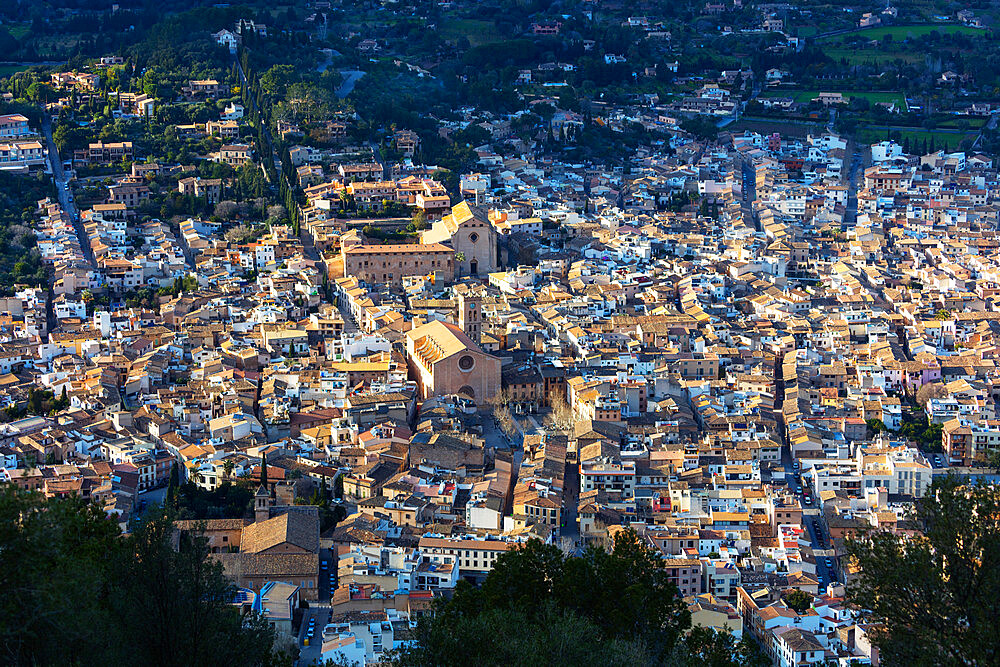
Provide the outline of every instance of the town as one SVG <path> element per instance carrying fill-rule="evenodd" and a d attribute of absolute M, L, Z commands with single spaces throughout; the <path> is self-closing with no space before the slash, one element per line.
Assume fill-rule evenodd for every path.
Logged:
<path fill-rule="evenodd" d="M 489 600 L 491 581 L 541 549 L 568 572 L 633 549 L 654 563 L 681 639 L 643 634 L 642 653 L 601 653 L 600 664 L 901 665 L 908 649 L 867 593 L 878 589 L 872 544 L 934 544 L 926 508 L 952 492 L 963 502 L 991 493 L 1000 473 L 1000 181 L 997 11 L 870 5 L 770 4 L 731 0 L 684 8 L 607 0 L 563 3 L 309 2 L 234 5 L 179 2 L 154 10 L 69 2 L 47 19 L 23 4 L 0 10 L 0 36 L 13 62 L 0 68 L 0 476 L 9 503 L 79 502 L 128 540 L 162 519 L 172 550 L 201 549 L 225 588 L 226 607 L 260 620 L 285 662 L 233 658 L 233 664 L 496 664 L 431 643 L 460 601 Z M 603 640 L 629 640 L 575 606 L 566 606 Z M 696 641 L 726 641 L 732 662 L 714 664 Z M 566 655 L 529 658 L 525 643 L 514 664 L 579 664 Z M 3 659 L 47 665 L 51 657 L 22 646 Z M 985 663 L 978 653 L 946 653 L 956 664 Z"/>

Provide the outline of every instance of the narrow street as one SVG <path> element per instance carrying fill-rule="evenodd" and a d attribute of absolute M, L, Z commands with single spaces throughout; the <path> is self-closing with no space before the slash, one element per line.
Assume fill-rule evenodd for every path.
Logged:
<path fill-rule="evenodd" d="M 836 580 L 835 572 L 834 553 L 828 540 L 824 536 L 822 525 L 822 513 L 817 504 L 818 502 L 814 497 L 807 503 L 803 487 L 799 480 L 801 471 L 796 469 L 791 450 L 784 421 L 782 407 L 785 397 L 785 384 L 782 370 L 783 366 L 780 358 L 776 361 L 775 372 L 775 414 L 781 438 L 781 461 L 789 491 L 797 497 L 803 509 L 802 525 L 806 530 L 815 556 L 817 573 L 821 588 L 832 581 Z"/>
<path fill-rule="evenodd" d="M 42 129 L 46 139 L 50 166 L 57 190 L 57 196 L 60 204 L 65 212 L 70 216 L 77 234 L 81 249 L 92 268 L 96 268 L 96 262 L 88 239 L 79 220 L 79 213 L 71 199 L 71 194 L 68 179 L 64 172 L 60 155 L 54 142 L 52 134 L 51 121 L 49 114 L 43 111 L 42 118 Z"/>
<path fill-rule="evenodd" d="M 856 222 L 858 210 L 857 188 L 859 175 L 867 165 L 870 160 L 870 152 L 867 147 L 859 146 L 854 139 L 850 138 L 847 145 L 847 152 L 850 158 L 845 186 L 847 187 L 847 200 L 844 221 L 845 228 L 852 228 Z"/>
<path fill-rule="evenodd" d="M 326 266 L 316 248 L 311 234 L 304 227 L 300 229 L 299 237 L 303 247 L 303 252 L 307 258 L 317 263 L 318 270 L 326 276 Z M 336 300 L 335 303 L 341 316 L 344 321 L 344 333 L 348 335 L 352 335 L 360 331 L 360 330 L 351 313 Z"/>

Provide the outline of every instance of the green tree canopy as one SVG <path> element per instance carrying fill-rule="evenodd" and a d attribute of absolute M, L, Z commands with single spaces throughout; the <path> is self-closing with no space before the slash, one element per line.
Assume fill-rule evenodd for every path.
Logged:
<path fill-rule="evenodd" d="M 171 513 L 155 512 L 125 537 L 99 506 L 76 498 L 50 499 L 6 484 L 0 490 L 0 620 L 0 662 L 5 664 L 130 665 L 276 665 L 285 657 L 272 655 L 273 629 L 258 615 L 247 615 L 230 603 L 236 590 L 223 575 L 220 564 L 209 559 L 206 538 L 196 534 L 175 535 Z"/>
<path fill-rule="evenodd" d="M 866 610 L 870 621 L 874 622 L 874 639 L 886 664 L 937 665 L 1000 665 L 1000 637 L 996 620 L 1000 612 L 1000 487 L 985 484 L 965 485 L 953 476 L 935 483 L 917 505 L 913 517 L 922 534 L 912 538 L 884 531 L 873 531 L 849 542 L 848 550 L 859 570 L 858 580 L 851 588 L 852 601 Z"/>
<path fill-rule="evenodd" d="M 501 557 L 480 588 L 461 581 L 452 600 L 439 606 L 434 617 L 421 619 L 417 629 L 417 645 L 401 652 L 395 660 L 399 667 L 498 665 L 716 665 L 720 667 L 754 664 L 758 653 L 749 642 L 738 642 L 729 634 L 700 629 L 685 636 L 691 616 L 667 575 L 660 559 L 633 530 L 619 532 L 610 551 L 591 545 L 579 556 L 566 556 L 559 548 L 533 540 Z"/>

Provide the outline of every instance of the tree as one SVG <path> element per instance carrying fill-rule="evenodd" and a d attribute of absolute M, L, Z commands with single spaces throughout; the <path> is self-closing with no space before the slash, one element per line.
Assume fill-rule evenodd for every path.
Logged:
<path fill-rule="evenodd" d="M 479 590 L 461 581 L 452 600 L 441 605 L 435 617 L 422 620 L 418 627 L 418 647 L 402 652 L 397 665 L 433 665 L 530 664 L 599 664 L 575 653 L 582 648 L 612 646 L 610 654 L 597 653 L 612 664 L 645 664 L 666 659 L 681 640 L 683 631 L 690 625 L 690 614 L 667 575 L 661 558 L 650 550 L 633 530 L 624 530 L 617 534 L 611 551 L 590 545 L 581 556 L 567 556 L 556 546 L 532 540 L 500 557 Z M 520 653 L 509 653 L 508 642 L 521 633 L 493 631 L 503 627 L 522 628 Z"/>
<path fill-rule="evenodd" d="M 512 437 L 518 433 L 518 429 L 510 410 L 511 394 L 508 388 L 503 388 L 488 399 L 488 403 L 492 406 L 495 418 L 500 429 L 508 438 Z"/>
<path fill-rule="evenodd" d="M 210 560 L 207 539 L 198 533 L 181 532 L 175 548 L 173 544 L 174 526 L 172 515 L 167 511 L 153 516 L 132 533 L 117 552 L 111 570 L 120 576 L 112 585 L 109 600 L 112 618 L 121 629 L 120 637 L 134 652 L 132 659 L 139 664 L 174 665 L 270 665 L 274 632 L 263 617 L 243 613 L 231 604 L 236 588 L 223 576 L 221 563 Z M 221 644 L 228 648 L 222 655 L 217 649 Z M 157 632 L 148 632 L 151 625 Z"/>
<path fill-rule="evenodd" d="M 166 494 L 166 507 L 175 507 L 177 503 L 177 491 L 179 484 L 179 468 L 176 459 L 172 464 L 172 465 L 169 477 L 168 488 Z"/>
<path fill-rule="evenodd" d="M 417 210 L 412 219 L 413 224 L 415 231 L 421 231 L 429 228 L 426 212 L 422 210 Z"/>
<path fill-rule="evenodd" d="M 866 424 L 867 430 L 866 434 L 870 440 L 872 438 L 877 434 L 888 430 L 884 423 L 880 420 L 876 419 L 867 419 Z"/>
<path fill-rule="evenodd" d="M 175 534 L 171 511 L 154 512 L 145 522 L 134 525 L 131 535 L 123 536 L 101 507 L 76 497 L 47 499 L 40 494 L 5 484 L 0 490 L 0 582 L 4 592 L 0 599 L 0 659 L 5 664 L 126 665 L 249 665 L 260 667 L 275 664 L 279 657 L 272 655 L 274 632 L 259 614 L 245 613 L 231 604 L 236 589 L 224 578 L 220 563 L 210 560 L 206 538 L 192 533 Z"/>
<path fill-rule="evenodd" d="M 222 467 L 223 467 L 224 478 L 227 480 L 231 478 L 233 471 L 235 467 L 235 463 L 230 459 L 228 458 L 223 461 Z"/>
<path fill-rule="evenodd" d="M 755 641 L 746 632 L 741 640 L 737 641 L 731 632 L 718 632 L 711 629 L 695 626 L 670 657 L 669 664 L 714 667 L 768 667 L 772 664 Z"/>
<path fill-rule="evenodd" d="M 53 100 L 56 96 L 56 91 L 50 84 L 39 82 L 33 82 L 28 88 L 26 92 L 29 99 L 34 102 L 44 104 Z"/>
<path fill-rule="evenodd" d="M 921 447 L 928 450 L 940 452 L 942 448 L 942 442 L 943 424 L 930 424 L 926 413 L 920 412 L 918 417 L 908 412 L 904 412 L 902 425 L 899 431 L 900 435 L 914 441 Z"/>
<path fill-rule="evenodd" d="M 913 537 L 875 529 L 847 542 L 848 552 L 860 573 L 850 591 L 851 601 L 866 610 L 865 619 L 874 623 L 872 636 L 886 664 L 950 664 L 984 665 L 1000 663 L 1000 639 L 995 620 L 1000 609 L 1000 488 L 983 483 L 968 486 L 952 476 L 936 482 L 915 506 L 911 517 L 921 532 Z"/>
<path fill-rule="evenodd" d="M 810 595 L 803 590 L 793 589 L 784 595 L 784 600 L 789 607 L 801 614 L 811 607 L 812 599 Z"/>
<path fill-rule="evenodd" d="M 928 404 L 931 399 L 944 397 L 948 395 L 947 390 L 943 383 L 937 382 L 923 384 L 916 392 L 916 403 L 926 410 Z"/>
<path fill-rule="evenodd" d="M 225 220 L 231 220 L 238 216 L 240 212 L 240 206 L 234 201 L 228 200 L 224 200 L 215 205 L 214 211 L 214 215 L 219 218 Z"/>
<path fill-rule="evenodd" d="M 98 604 L 102 596 L 104 558 L 117 547 L 118 526 L 106 520 L 103 510 L 76 498 L 46 500 L 39 494 L 24 491 L 11 484 L 0 487 L 0 584 L 4 593 L 0 597 L 0 662 L 7 664 L 77 664 L 91 656 L 108 651 L 105 623 Z"/>
<path fill-rule="evenodd" d="M 992 469 L 996 474 L 1000 474 L 1000 450 L 992 450 L 985 458 L 981 460 L 982 466 Z"/>
<path fill-rule="evenodd" d="M 457 616 L 445 623 L 422 619 L 416 630 L 421 643 L 416 647 L 402 651 L 393 662 L 397 667 L 477 667 L 482 665 L 570 665 L 585 667 L 625 667 L 652 663 L 651 657 L 641 644 L 624 640 L 603 640 L 597 626 L 586 618 L 567 610 L 561 610 L 551 602 L 545 602 L 533 615 L 521 610 L 491 609 L 472 616 Z"/>
<path fill-rule="evenodd" d="M 566 400 L 564 391 L 555 388 L 550 391 L 549 396 L 549 403 L 552 411 L 547 418 L 547 422 L 557 430 L 567 430 L 573 426 L 574 419 L 572 409 Z"/>
<path fill-rule="evenodd" d="M 518 432 L 518 428 L 508 406 L 501 406 L 495 410 L 494 414 L 500 429 L 509 438 L 513 438 Z"/>

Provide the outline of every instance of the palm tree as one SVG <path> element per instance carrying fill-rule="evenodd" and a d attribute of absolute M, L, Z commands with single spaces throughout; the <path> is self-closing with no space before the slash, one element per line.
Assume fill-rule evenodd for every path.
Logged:
<path fill-rule="evenodd" d="M 225 480 L 229 480 L 231 478 L 235 465 L 232 460 L 226 459 L 228 460 L 224 460 L 222 466 Z"/>

